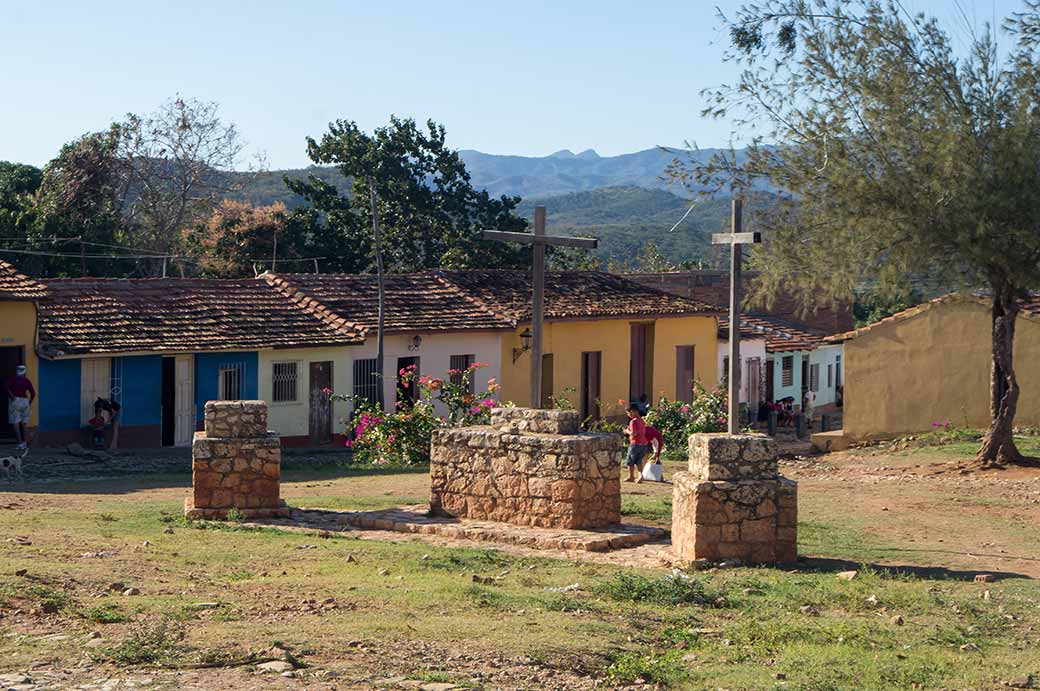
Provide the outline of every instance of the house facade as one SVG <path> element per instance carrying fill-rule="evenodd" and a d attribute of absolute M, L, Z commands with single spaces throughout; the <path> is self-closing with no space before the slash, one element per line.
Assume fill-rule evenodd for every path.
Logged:
<path fill-rule="evenodd" d="M 991 314 L 986 301 L 967 295 L 948 295 L 909 309 L 865 327 L 828 338 L 828 342 L 843 345 L 845 399 L 842 438 L 849 441 L 883 439 L 929 431 L 935 423 L 982 429 L 988 426 L 990 418 Z M 1040 300 L 1024 301 L 1016 325 L 1014 364 L 1021 391 L 1015 421 L 1016 425 L 1040 426 Z"/>
<path fill-rule="evenodd" d="M 267 363 L 280 358 L 310 367 L 313 348 L 344 351 L 364 341 L 363 332 L 350 324 L 304 308 L 274 290 L 263 280 L 144 279 L 138 280 L 71 279 L 47 281 L 48 298 L 40 303 L 39 336 L 41 413 L 38 444 L 52 446 L 85 441 L 84 428 L 98 398 L 115 401 L 120 407 L 117 445 L 123 447 L 183 446 L 190 444 L 195 431 L 201 428 L 204 405 L 207 400 L 255 399 L 261 395 L 261 353 Z M 293 425 L 282 428 L 288 443 L 311 443 L 310 427 L 293 418 Z M 331 419 L 327 396 L 313 414 Z M 331 424 L 321 430 L 331 440 Z M 302 387 L 311 385 L 305 377 Z"/>
<path fill-rule="evenodd" d="M 708 305 L 670 295 L 619 276 L 601 272 L 549 272 L 546 278 L 542 366 L 542 406 L 551 406 L 554 398 L 563 398 L 586 419 L 624 417 L 624 402 L 644 396 L 653 401 L 663 395 L 673 399 L 691 400 L 695 379 L 713 388 L 716 384 L 717 310 Z M 506 317 L 514 326 L 501 342 L 501 399 L 522 406 L 530 405 L 531 353 L 526 349 L 524 335 L 530 329 L 531 278 L 524 272 L 494 271 L 444 271 L 439 273 L 487 308 Z"/>
<path fill-rule="evenodd" d="M 45 296 L 45 286 L 19 273 L 8 263 L 0 261 L 0 385 L 15 374 L 15 368 L 19 365 L 26 365 L 28 378 L 37 385 L 39 381 L 38 359 L 36 353 L 37 321 L 37 305 Z M 0 444 L 15 440 L 14 428 L 8 424 L 8 397 L 3 393 L 0 397 Z M 30 437 L 34 435 L 39 423 L 39 401 L 30 408 L 30 419 L 27 427 Z"/>

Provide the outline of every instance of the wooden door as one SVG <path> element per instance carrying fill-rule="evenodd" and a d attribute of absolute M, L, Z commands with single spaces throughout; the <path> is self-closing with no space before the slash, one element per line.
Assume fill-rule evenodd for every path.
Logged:
<path fill-rule="evenodd" d="M 654 336 L 654 325 L 650 323 L 637 323 L 631 325 L 630 392 L 630 399 L 634 401 L 645 395 L 649 401 L 652 397 Z"/>
<path fill-rule="evenodd" d="M 176 356 L 174 367 L 175 371 L 174 376 L 174 445 L 179 446 L 191 446 L 196 425 L 195 420 L 194 385 L 194 378 L 193 355 Z"/>
<path fill-rule="evenodd" d="M 580 404 L 580 412 L 582 420 L 592 419 L 597 421 L 600 417 L 601 377 L 601 351 L 582 352 Z"/>
<path fill-rule="evenodd" d="M 746 381 L 747 403 L 752 422 L 757 421 L 758 410 L 761 399 L 761 362 L 760 358 L 750 358 L 746 360 L 747 371 L 746 374 Z"/>
<path fill-rule="evenodd" d="M 81 424 L 86 425 L 94 416 L 94 405 L 99 397 L 107 401 L 111 395 L 111 358 L 97 358 L 95 359 L 85 359 L 81 361 Z"/>
<path fill-rule="evenodd" d="M 766 361 L 765 372 L 765 400 L 771 403 L 775 403 L 775 387 L 774 383 L 775 369 L 775 363 L 773 359 L 769 359 Z"/>
<path fill-rule="evenodd" d="M 311 444 L 322 444 L 329 443 L 332 438 L 332 400 L 329 392 L 332 391 L 333 375 L 333 362 L 329 361 L 310 362 L 309 391 L 309 427 Z"/>
<path fill-rule="evenodd" d="M 695 358 L 695 345 L 676 346 L 676 389 L 675 400 L 688 403 L 693 401 L 693 390 L 695 378 L 694 362 Z"/>

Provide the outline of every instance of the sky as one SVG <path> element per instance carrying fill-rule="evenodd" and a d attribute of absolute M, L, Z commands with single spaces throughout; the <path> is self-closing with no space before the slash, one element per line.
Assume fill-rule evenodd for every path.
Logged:
<path fill-rule="evenodd" d="M 560 2 L 311 0 L 289 2 L 209 0 L 130 2 L 67 0 L 0 0 L 0 159 L 43 166 L 68 140 L 102 129 L 128 112 L 147 113 L 175 95 L 218 102 L 222 118 L 237 124 L 251 157 L 260 154 L 269 168 L 306 166 L 305 136 L 320 137 L 332 119 L 353 119 L 366 131 L 386 123 L 391 114 L 444 123 L 451 147 L 500 154 L 543 156 L 565 148 L 615 155 L 663 145 L 723 146 L 743 140 L 726 122 L 701 118 L 701 90 L 734 80 L 736 69 L 722 60 L 727 38 L 720 30 L 716 7 L 730 14 L 740 3 L 728 0 L 564 1 Z M 977 25 L 1018 8 L 1017 0 L 903 0 L 911 11 L 923 10 L 964 29 L 957 3 Z"/>

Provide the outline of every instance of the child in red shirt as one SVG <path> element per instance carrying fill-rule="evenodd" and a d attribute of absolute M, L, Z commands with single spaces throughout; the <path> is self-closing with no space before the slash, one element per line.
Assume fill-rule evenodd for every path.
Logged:
<path fill-rule="evenodd" d="M 637 481 L 636 470 L 641 467 L 642 458 L 646 455 L 649 450 L 646 433 L 646 427 L 640 406 L 634 403 L 628 407 L 627 412 L 630 422 L 628 428 L 629 444 L 626 456 L 626 465 L 629 471 L 629 476 L 626 481 L 631 482 Z"/>

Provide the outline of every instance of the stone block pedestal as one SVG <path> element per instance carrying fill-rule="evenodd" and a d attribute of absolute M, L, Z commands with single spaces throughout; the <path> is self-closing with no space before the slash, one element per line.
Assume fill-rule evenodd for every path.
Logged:
<path fill-rule="evenodd" d="M 185 500 L 185 515 L 189 518 L 225 519 L 229 510 L 234 509 L 245 518 L 288 517 L 289 510 L 280 498 L 280 437 L 267 431 L 267 405 L 262 401 L 210 401 L 205 406 L 205 431 L 195 433 L 192 449 L 193 480 L 192 495 Z"/>
<path fill-rule="evenodd" d="M 620 462 L 623 443 L 618 435 L 579 433 L 578 414 L 574 411 L 552 411 L 516 408 L 497 408 L 492 411 L 491 425 L 437 430 L 434 434 L 431 452 L 431 512 L 436 515 L 497 521 L 544 528 L 595 529 L 620 523 Z"/>
<path fill-rule="evenodd" d="M 763 435 L 694 434 L 689 439 L 689 471 L 674 474 L 672 536 L 673 550 L 680 561 L 738 559 L 750 563 L 793 562 L 797 560 L 797 483 L 780 476 L 777 470 L 775 441 Z"/>

